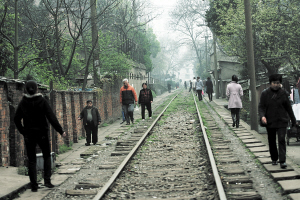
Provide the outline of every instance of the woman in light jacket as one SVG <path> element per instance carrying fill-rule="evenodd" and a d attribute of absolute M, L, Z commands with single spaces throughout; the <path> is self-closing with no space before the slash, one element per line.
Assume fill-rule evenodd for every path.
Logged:
<path fill-rule="evenodd" d="M 242 109 L 242 102 L 241 97 L 243 96 L 243 92 L 242 88 L 240 84 L 238 84 L 238 77 L 235 75 L 233 75 L 232 78 L 232 82 L 230 82 L 227 86 L 226 92 L 226 96 L 229 98 L 228 107 L 231 111 L 231 114 L 233 122 L 232 126 L 238 128 L 239 128 L 240 112 L 241 107 Z"/>

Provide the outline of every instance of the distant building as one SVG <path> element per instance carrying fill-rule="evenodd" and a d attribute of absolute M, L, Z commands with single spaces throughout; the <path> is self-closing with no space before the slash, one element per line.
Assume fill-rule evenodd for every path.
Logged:
<path fill-rule="evenodd" d="M 241 77 L 240 75 L 240 71 L 244 66 L 240 63 L 238 61 L 238 57 L 229 56 L 224 53 L 220 51 L 217 51 L 217 61 L 219 77 L 219 92 L 220 92 L 219 96 L 222 97 L 226 97 L 226 87 L 227 85 L 231 80 L 233 74 L 238 75 L 236 76 Z M 210 66 L 211 72 L 210 70 L 212 80 L 214 84 L 215 87 L 216 83 L 216 82 L 214 74 L 214 54 L 213 52 L 210 56 Z"/>

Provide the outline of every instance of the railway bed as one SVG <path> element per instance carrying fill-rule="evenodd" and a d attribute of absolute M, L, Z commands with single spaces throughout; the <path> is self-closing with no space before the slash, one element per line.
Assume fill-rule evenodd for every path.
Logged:
<path fill-rule="evenodd" d="M 80 170 L 86 172 L 75 174 L 81 180 L 72 186 L 65 187 L 65 197 L 75 199 L 146 199 L 250 199 L 296 199 L 284 192 L 271 176 L 269 172 L 256 158 L 256 154 L 262 158 L 268 157 L 263 146 L 259 140 L 255 139 L 242 124 L 238 129 L 229 127 L 231 118 L 223 115 L 221 120 L 219 115 L 222 111 L 215 112 L 215 108 L 205 101 L 200 102 L 190 93 L 182 92 L 157 116 L 152 120 L 140 121 L 129 134 L 123 135 L 109 150 L 103 152 L 97 151 L 100 156 L 94 155 L 89 158 L 89 164 Z M 105 154 L 106 158 L 100 165 L 94 165 L 95 161 Z M 248 152 L 253 148 L 257 149 L 257 153 Z M 53 194 L 44 199 L 55 199 Z M 292 169 L 288 168 L 289 173 L 293 173 Z M 290 174 L 291 178 L 299 177 Z"/>

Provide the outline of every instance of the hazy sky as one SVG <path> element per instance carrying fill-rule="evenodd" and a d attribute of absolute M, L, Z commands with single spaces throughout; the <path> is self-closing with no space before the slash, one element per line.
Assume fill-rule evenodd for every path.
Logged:
<path fill-rule="evenodd" d="M 152 3 L 153 7 L 153 10 L 159 14 L 162 14 L 150 23 L 150 26 L 153 28 L 154 32 L 157 36 L 159 38 L 163 35 L 174 35 L 172 30 L 170 30 L 168 22 L 169 22 L 170 18 L 169 14 L 174 8 L 175 10 L 176 1 L 178 0 L 148 0 Z"/>

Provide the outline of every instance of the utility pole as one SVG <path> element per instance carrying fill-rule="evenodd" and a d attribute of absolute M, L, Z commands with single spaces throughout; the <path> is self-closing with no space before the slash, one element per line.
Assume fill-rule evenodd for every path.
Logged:
<path fill-rule="evenodd" d="M 205 62 L 206 66 L 206 69 L 208 69 L 208 50 L 207 46 L 208 40 L 208 36 L 205 36 L 205 45 L 206 59 L 206 64 Z"/>
<path fill-rule="evenodd" d="M 215 87 L 216 95 L 216 99 L 219 99 L 219 81 L 218 83 L 219 78 L 218 69 L 217 59 L 216 44 L 216 36 L 214 32 L 213 34 L 213 38 L 214 46 L 213 44 L 214 52 L 214 72 L 216 83 Z"/>
<path fill-rule="evenodd" d="M 252 26 L 251 13 L 251 9 L 250 0 L 244 0 L 245 12 L 246 31 L 247 51 L 247 64 L 249 71 L 250 81 L 251 101 L 250 113 L 251 121 L 251 129 L 254 130 L 258 131 L 258 105 L 256 95 L 256 88 L 255 71 L 254 58 L 253 43 Z"/>
<path fill-rule="evenodd" d="M 15 0 L 15 36 L 14 53 L 14 79 L 18 79 L 18 52 L 19 48 L 18 43 L 18 0 Z"/>

